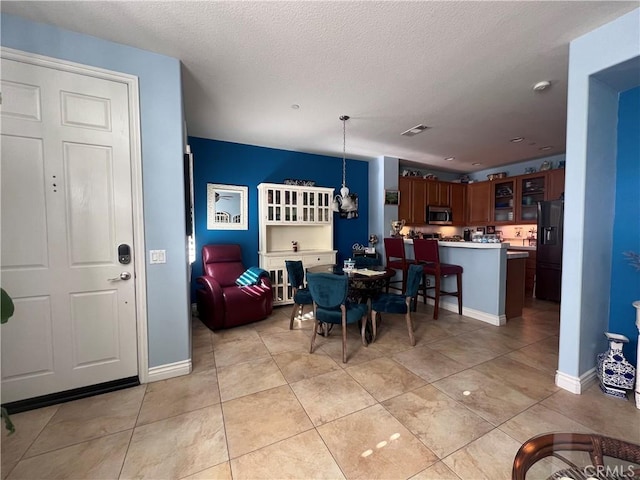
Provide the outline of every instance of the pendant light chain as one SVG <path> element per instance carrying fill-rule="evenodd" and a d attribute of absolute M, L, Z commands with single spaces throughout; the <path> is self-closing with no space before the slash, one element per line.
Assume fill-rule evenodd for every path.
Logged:
<path fill-rule="evenodd" d="M 342 183 L 342 187 L 346 187 L 346 121 L 351 117 L 344 115 L 339 118 L 341 119 L 343 123 L 343 162 Z"/>
<path fill-rule="evenodd" d="M 346 184 L 346 118 L 345 120 L 343 116 L 343 177 L 342 186 L 344 187 Z"/>

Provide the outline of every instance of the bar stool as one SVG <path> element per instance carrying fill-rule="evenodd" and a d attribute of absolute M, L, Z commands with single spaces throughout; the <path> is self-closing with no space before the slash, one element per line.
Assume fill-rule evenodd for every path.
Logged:
<path fill-rule="evenodd" d="M 439 255 L 438 240 L 420 239 L 413 239 L 414 255 L 416 262 L 423 265 L 423 275 L 422 294 L 425 305 L 427 297 L 435 300 L 433 319 L 438 319 L 439 303 L 440 297 L 449 295 L 458 297 L 458 310 L 460 315 L 462 315 L 462 278 L 463 268 L 458 265 L 440 263 Z M 457 292 L 448 292 L 441 290 L 441 278 L 455 274 L 457 278 Z M 429 286 L 425 276 L 433 276 L 435 279 L 435 286 Z M 435 296 L 428 296 L 426 291 L 431 289 L 435 290 Z"/>
<path fill-rule="evenodd" d="M 402 271 L 402 280 L 390 281 L 387 284 L 386 293 L 388 293 L 390 288 L 404 292 L 406 291 L 406 284 L 407 274 L 409 266 L 412 262 L 407 261 L 405 254 L 404 241 L 403 237 L 386 237 L 384 241 L 386 261 L 386 267 Z M 396 283 L 402 283 L 402 288 L 390 285 Z"/>

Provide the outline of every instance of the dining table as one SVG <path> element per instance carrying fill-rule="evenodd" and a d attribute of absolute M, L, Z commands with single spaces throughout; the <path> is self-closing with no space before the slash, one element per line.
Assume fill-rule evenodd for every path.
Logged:
<path fill-rule="evenodd" d="M 332 273 L 338 275 L 347 275 L 349 279 L 349 283 L 348 300 L 359 303 L 366 303 L 368 307 L 368 319 L 370 321 L 371 311 L 371 299 L 374 298 L 387 288 L 389 280 L 395 276 L 396 272 L 394 269 L 383 266 L 369 266 L 366 268 L 361 268 L 345 269 L 342 265 L 336 264 L 318 265 L 306 268 L 307 272 L 312 273 Z M 370 344 L 372 337 L 372 333 L 371 322 L 368 321 L 365 330 L 365 339 Z M 326 335 L 330 332 L 332 325 L 328 328 L 324 328 L 321 334 Z"/>

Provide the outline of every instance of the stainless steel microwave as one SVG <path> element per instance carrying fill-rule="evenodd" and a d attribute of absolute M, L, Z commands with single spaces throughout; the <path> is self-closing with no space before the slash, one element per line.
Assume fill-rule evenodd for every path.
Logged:
<path fill-rule="evenodd" d="M 451 225 L 453 221 L 451 207 L 431 206 L 427 206 L 426 213 L 426 220 L 427 224 L 434 225 Z"/>

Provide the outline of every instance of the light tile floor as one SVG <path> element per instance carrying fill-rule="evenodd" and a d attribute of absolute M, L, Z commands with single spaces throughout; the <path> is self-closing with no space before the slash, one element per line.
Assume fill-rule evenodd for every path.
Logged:
<path fill-rule="evenodd" d="M 537 433 L 556 431 L 595 432 L 640 443 L 640 413 L 631 402 L 605 397 L 595 385 L 582 395 L 573 395 L 554 386 L 559 326 L 558 305 L 532 300 L 522 317 L 498 328 L 444 311 L 436 322 L 431 317 L 432 309 L 421 304 L 414 315 L 416 346 L 410 347 L 403 317 L 385 315 L 376 342 L 364 348 L 354 325 L 348 332 L 348 363 L 342 364 L 339 327 L 328 338 L 317 337 L 317 350 L 308 354 L 312 320 L 298 320 L 293 331 L 288 330 L 290 307 L 277 307 L 271 317 L 261 322 L 213 334 L 196 318 L 193 322 L 193 374 L 12 416 L 18 430 L 13 436 L 2 435 L 2 479 L 43 479 L 66 478 L 88 479 L 133 478 L 170 479 L 429 479 L 509 479 L 513 458 L 521 443 Z"/>

